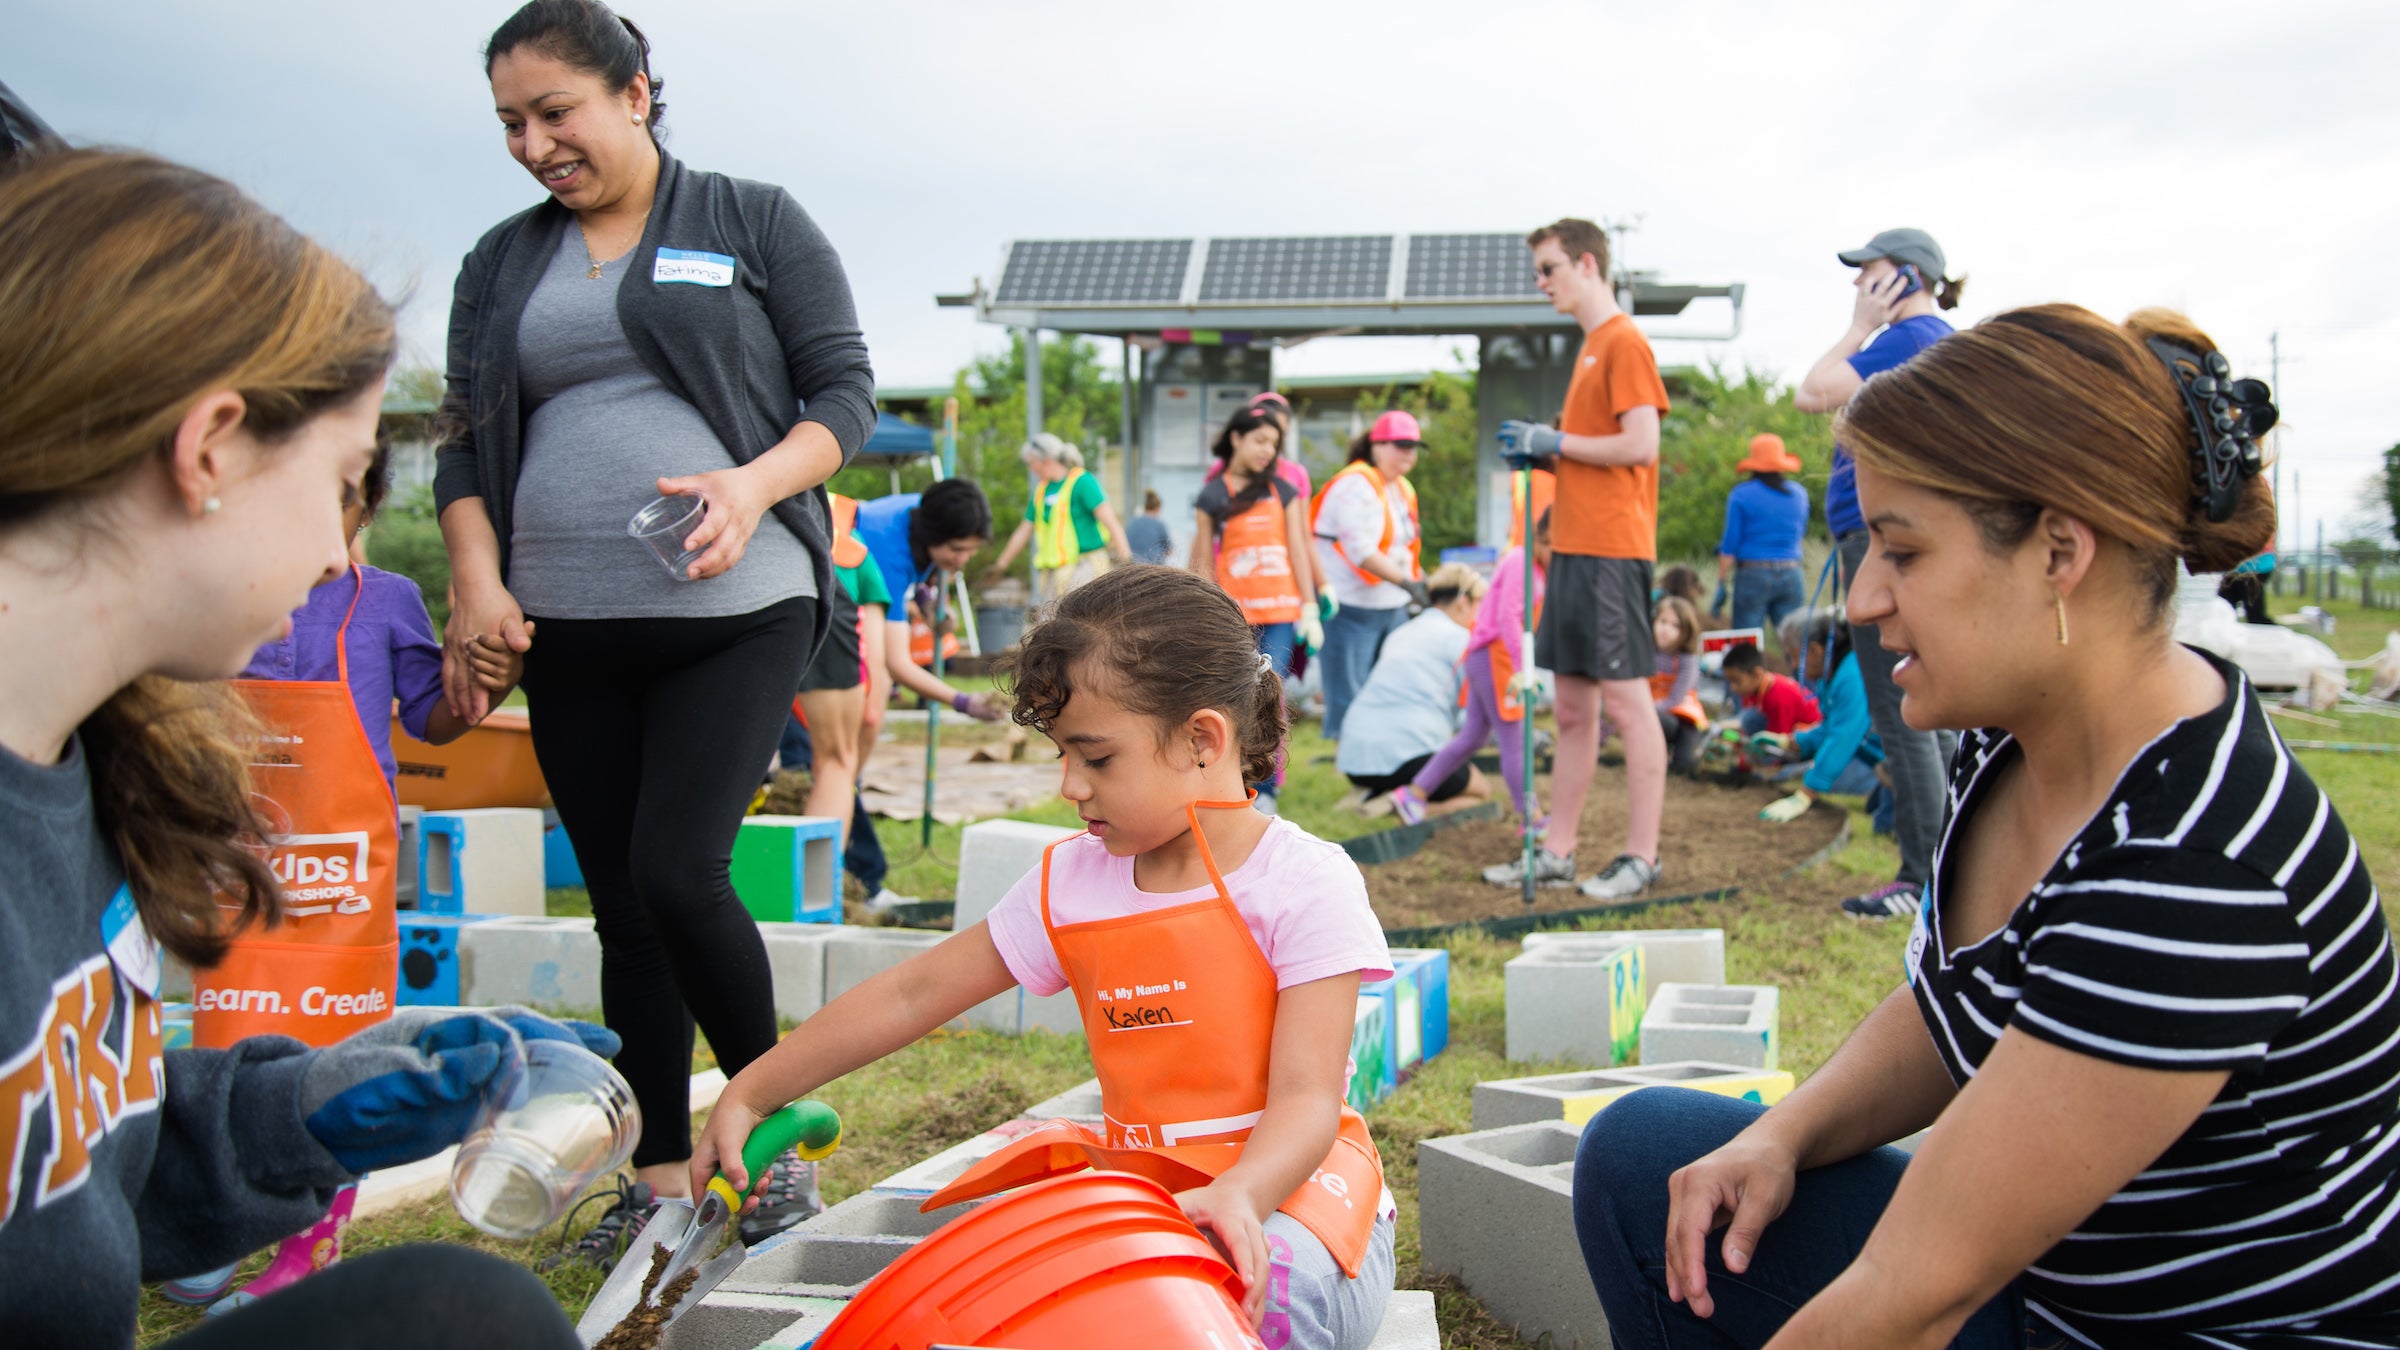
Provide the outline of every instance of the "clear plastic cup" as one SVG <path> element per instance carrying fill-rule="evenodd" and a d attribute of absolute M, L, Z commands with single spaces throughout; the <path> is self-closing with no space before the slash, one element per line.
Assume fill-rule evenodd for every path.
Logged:
<path fill-rule="evenodd" d="M 661 496 L 638 511 L 628 522 L 627 533 L 641 541 L 674 579 L 681 581 L 690 580 L 689 566 L 701 556 L 701 551 L 685 551 L 681 542 L 699 526 L 706 512 L 706 500 L 698 495 Z"/>
<path fill-rule="evenodd" d="M 577 1195 L 597 1178 L 612 1173 L 628 1160 L 641 1131 L 641 1114 L 628 1084 L 608 1063 L 578 1045 L 552 1040 L 526 1041 L 523 1069 L 494 1084 L 458 1151 L 449 1185 L 457 1214 L 477 1228 L 502 1238 L 529 1239 L 560 1218 Z"/>

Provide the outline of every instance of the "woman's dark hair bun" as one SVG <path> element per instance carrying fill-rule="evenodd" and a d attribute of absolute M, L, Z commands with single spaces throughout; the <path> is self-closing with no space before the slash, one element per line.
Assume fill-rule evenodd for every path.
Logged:
<path fill-rule="evenodd" d="M 655 143 L 663 138 L 664 103 L 663 82 L 651 69 L 651 44 L 635 22 L 615 13 L 599 0 L 530 0 L 497 28 L 483 51 L 487 78 L 496 59 L 524 45 L 602 80 L 612 94 L 621 94 L 639 74 L 647 80 L 651 105 L 645 123 Z"/>

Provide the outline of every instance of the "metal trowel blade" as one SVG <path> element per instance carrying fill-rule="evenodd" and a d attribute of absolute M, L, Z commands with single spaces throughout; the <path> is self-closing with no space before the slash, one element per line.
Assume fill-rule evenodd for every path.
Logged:
<path fill-rule="evenodd" d="M 690 1232 L 662 1273 L 657 1290 L 658 1306 L 667 1308 L 669 1324 L 696 1305 L 747 1258 L 747 1249 L 738 1232 L 738 1217 L 713 1191 L 701 1202 Z M 691 1285 L 676 1296 L 671 1306 L 664 1301 L 664 1292 L 688 1271 L 694 1271 Z"/>
<path fill-rule="evenodd" d="M 695 1228 L 695 1209 L 688 1199 L 663 1199 L 651 1219 L 632 1240 L 607 1279 L 594 1296 L 576 1327 L 579 1340 L 586 1348 L 595 1345 L 629 1315 L 640 1301 L 642 1286 L 657 1248 L 664 1247 L 679 1254 Z"/>

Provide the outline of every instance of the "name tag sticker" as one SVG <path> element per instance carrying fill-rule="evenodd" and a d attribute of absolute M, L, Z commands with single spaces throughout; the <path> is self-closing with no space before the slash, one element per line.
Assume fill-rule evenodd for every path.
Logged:
<path fill-rule="evenodd" d="M 101 920 L 101 934 L 112 963 L 125 981 L 155 999 L 161 986 L 162 963 L 159 946 L 143 925 L 128 887 L 121 885 L 104 910 Z"/>
<path fill-rule="evenodd" d="M 684 283 L 714 287 L 730 287 L 733 281 L 736 260 L 729 256 L 709 252 L 662 248 L 657 251 L 653 274 L 654 284 Z"/>

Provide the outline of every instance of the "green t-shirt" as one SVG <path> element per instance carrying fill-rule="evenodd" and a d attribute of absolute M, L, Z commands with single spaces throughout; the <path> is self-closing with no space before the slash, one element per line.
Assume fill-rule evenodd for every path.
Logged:
<path fill-rule="evenodd" d="M 892 599 L 881 569 L 871 556 L 857 567 L 834 567 L 836 580 L 856 605 L 878 604 L 885 606 L 888 614 Z"/>
<path fill-rule="evenodd" d="M 1081 553 L 1102 551 L 1106 545 L 1105 534 L 1096 517 L 1096 511 L 1106 500 L 1096 475 L 1087 471 L 1075 479 L 1068 509 Z M 1049 508 L 1061 485 L 1055 481 L 1042 484 L 1042 503 Z M 1036 523 L 1036 501 L 1030 492 L 1023 518 L 1028 523 Z"/>

